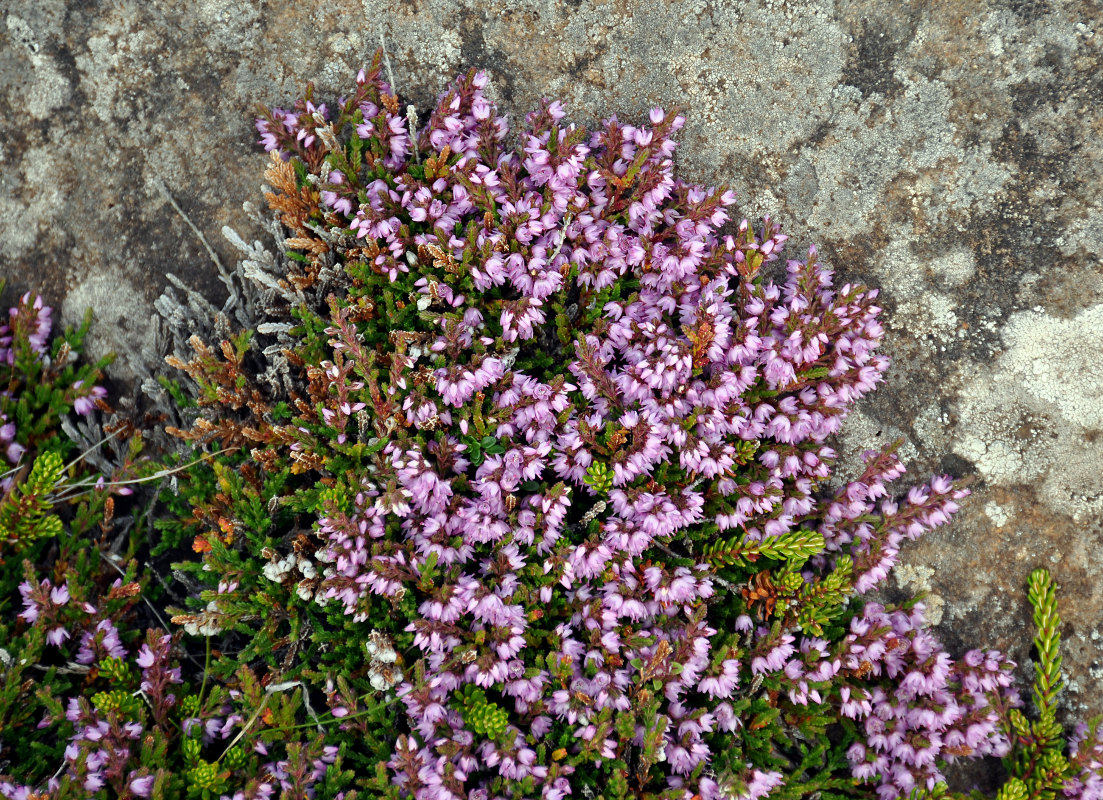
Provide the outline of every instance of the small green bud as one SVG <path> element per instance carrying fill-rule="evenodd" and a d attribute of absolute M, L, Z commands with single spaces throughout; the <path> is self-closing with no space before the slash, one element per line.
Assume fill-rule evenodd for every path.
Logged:
<path fill-rule="evenodd" d="M 129 666 L 123 658 L 119 657 L 106 657 L 100 661 L 97 666 L 102 676 L 112 683 L 127 683 L 131 675 L 131 671 Z"/>
<path fill-rule="evenodd" d="M 1029 793 L 1027 786 L 1021 779 L 1011 777 L 997 793 L 996 800 L 1027 800 Z"/>
<path fill-rule="evenodd" d="M 218 765 L 200 760 L 197 765 L 187 772 L 187 778 L 189 786 L 188 791 L 190 796 L 207 797 L 221 793 L 225 788 L 226 782 L 230 775 L 229 771 L 219 772 Z"/>
<path fill-rule="evenodd" d="M 196 716 L 199 706 L 199 697 L 193 694 L 189 694 L 184 697 L 180 705 L 181 713 L 184 718 Z"/>
<path fill-rule="evenodd" d="M 594 461 L 588 469 L 583 480 L 585 484 L 591 487 L 599 494 L 606 494 L 612 489 L 614 475 L 613 471 L 603 462 Z"/>
<path fill-rule="evenodd" d="M 237 770 L 244 767 L 248 757 L 242 748 L 235 747 L 227 751 L 223 757 L 223 761 L 228 768 L 232 770 Z"/>
<path fill-rule="evenodd" d="M 183 740 L 182 747 L 185 763 L 190 764 L 195 764 L 199 759 L 201 748 L 201 743 L 199 739 L 193 738 L 188 738 Z"/>
<path fill-rule="evenodd" d="M 93 706 L 102 713 L 115 712 L 121 716 L 130 717 L 137 716 L 140 710 L 140 701 L 125 690 L 112 690 L 97 693 L 91 697 Z"/>

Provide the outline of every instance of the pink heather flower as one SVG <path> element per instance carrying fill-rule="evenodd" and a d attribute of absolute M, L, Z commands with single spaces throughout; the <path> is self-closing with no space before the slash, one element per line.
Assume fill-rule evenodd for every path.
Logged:
<path fill-rule="evenodd" d="M 94 630 L 83 633 L 76 658 L 77 663 L 90 664 L 96 660 L 96 653 L 100 653 L 102 657 L 124 657 L 126 653 L 122 645 L 115 627 L 111 621 L 106 619 L 100 621 Z"/>
<path fill-rule="evenodd" d="M 753 769 L 745 791 L 738 796 L 740 800 L 759 800 L 767 795 L 775 788 L 784 782 L 784 776 L 778 772 L 767 772 L 757 769 Z"/>
<path fill-rule="evenodd" d="M 792 646 L 794 637 L 785 633 L 779 640 L 778 644 L 763 656 L 755 657 L 752 661 L 751 672 L 755 675 L 781 671 L 784 667 L 786 662 L 796 649 Z"/>
<path fill-rule="evenodd" d="M 71 636 L 68 630 L 60 626 L 52 629 L 47 633 L 46 638 L 47 643 L 59 648 L 62 643 Z"/>
<path fill-rule="evenodd" d="M 14 464 L 18 464 L 26 451 L 25 447 L 17 442 L 12 442 L 5 448 L 5 455 L 9 463 Z"/>
<path fill-rule="evenodd" d="M 23 581 L 18 587 L 21 594 L 24 610 L 17 616 L 32 624 L 39 618 L 39 608 L 37 603 L 31 596 L 33 589 L 30 583 Z"/>
<path fill-rule="evenodd" d="M 89 773 L 83 783 L 83 787 L 90 793 L 94 793 L 99 791 L 104 785 L 105 781 L 104 779 L 99 773 Z"/>
<path fill-rule="evenodd" d="M 155 779 L 155 777 L 148 775 L 139 777 L 132 778 L 129 783 L 129 790 L 139 797 L 150 797 Z"/>
<path fill-rule="evenodd" d="M 137 664 L 144 669 L 152 667 L 156 659 L 156 657 L 148 644 L 143 644 L 140 649 L 136 659 Z"/>
<path fill-rule="evenodd" d="M 77 397 L 74 401 L 73 408 L 76 413 L 83 415 L 89 415 L 95 408 L 95 400 L 106 396 L 107 392 L 103 387 L 98 386 L 94 386 L 85 393 Z M 78 380 L 72 385 L 73 390 L 78 391 L 82 389 L 83 384 L 83 380 Z"/>

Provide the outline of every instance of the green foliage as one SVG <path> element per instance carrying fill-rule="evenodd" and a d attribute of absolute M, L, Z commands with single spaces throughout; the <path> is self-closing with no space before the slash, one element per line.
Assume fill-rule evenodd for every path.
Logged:
<path fill-rule="evenodd" d="M 816 577 L 812 582 L 802 582 L 795 605 L 796 611 L 796 623 L 804 633 L 816 636 L 824 636 L 824 629 L 837 619 L 853 593 L 852 573 L 853 563 L 849 556 L 840 556 L 833 569 L 825 575 Z"/>
<path fill-rule="evenodd" d="M 62 532 L 62 520 L 52 513 L 53 507 L 51 497 L 61 485 L 66 470 L 60 454 L 50 451 L 41 454 L 35 460 L 29 474 L 25 480 L 16 483 L 12 490 L 0 498 L 0 545 L 17 548 L 41 538 L 53 538 Z"/>
<path fill-rule="evenodd" d="M 1026 784 L 1017 778 L 1009 778 L 1007 782 L 1001 787 L 996 796 L 996 800 L 1028 800 L 1030 793 Z"/>
<path fill-rule="evenodd" d="M 1060 636 L 1055 584 L 1047 570 L 1037 569 L 1031 573 L 1028 583 L 1028 597 L 1033 609 L 1033 622 L 1037 631 L 1034 642 L 1038 657 L 1035 667 L 1035 679 L 1033 689 L 1034 702 L 1042 719 L 1053 719 L 1056 711 L 1056 695 L 1064 685 L 1061 676 Z"/>
<path fill-rule="evenodd" d="M 1036 628 L 1034 643 L 1037 658 L 1032 693 L 1038 718 L 1031 722 L 1019 709 L 1010 709 L 1007 715 L 1008 733 L 1012 742 L 1012 751 L 1004 760 L 1010 778 L 999 791 L 996 800 L 1054 800 L 1061 795 L 1065 782 L 1076 776 L 1078 769 L 1069 759 L 1062 725 L 1056 720 L 1057 696 L 1064 684 L 1061 676 L 1060 635 L 1060 619 L 1057 609 L 1056 584 L 1046 569 L 1040 568 L 1030 574 L 1028 584 L 1028 597 L 1033 609 L 1033 621 Z"/>
<path fill-rule="evenodd" d="M 137 716 L 141 707 L 141 701 L 126 691 L 119 689 L 95 693 L 90 699 L 94 708 L 104 714 L 112 712 L 129 719 Z"/>
<path fill-rule="evenodd" d="M 196 765 L 187 771 L 186 776 L 188 783 L 188 797 L 203 800 L 210 800 L 223 792 L 231 775 L 229 770 L 219 771 L 218 766 L 198 758 Z"/>
<path fill-rule="evenodd" d="M 465 724 L 474 732 L 494 738 L 501 736 L 509 722 L 509 714 L 505 709 L 493 702 L 487 700 L 485 692 L 468 684 L 465 688 L 463 699 L 463 714 Z"/>
<path fill-rule="evenodd" d="M 608 494 L 613 485 L 614 472 L 603 462 L 595 461 L 589 467 L 583 480 L 585 484 L 593 488 L 596 493 L 600 495 Z"/>
<path fill-rule="evenodd" d="M 743 566 L 756 562 L 760 558 L 793 563 L 798 566 L 812 556 L 822 552 L 825 544 L 823 536 L 818 532 L 798 529 L 773 537 L 766 537 L 757 542 L 748 541 L 745 535 L 717 541 L 705 547 L 703 555 L 709 561 L 716 564 Z"/>
<path fill-rule="evenodd" d="M 504 453 L 505 449 L 496 438 L 490 435 L 486 435 L 479 438 L 468 436 L 461 437 L 461 441 L 468 447 L 465 452 L 473 465 L 477 466 L 482 464 L 486 455 L 496 455 Z"/>

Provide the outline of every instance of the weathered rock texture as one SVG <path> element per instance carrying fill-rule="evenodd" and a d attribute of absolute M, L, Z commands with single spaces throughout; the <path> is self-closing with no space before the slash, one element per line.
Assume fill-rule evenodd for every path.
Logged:
<path fill-rule="evenodd" d="M 253 235 L 241 201 L 257 200 L 263 163 L 250 122 L 255 102 L 290 103 L 310 78 L 324 95 L 338 96 L 384 38 L 399 91 L 424 110 L 454 74 L 471 66 L 488 70 L 500 106 L 517 121 L 543 96 L 564 98 L 575 121 L 591 123 L 610 113 L 641 120 L 650 106 L 682 104 L 689 116 L 678 158 L 684 178 L 734 185 L 750 218 L 769 213 L 782 221 L 797 254 L 812 241 L 844 277 L 883 286 L 893 367 L 889 383 L 855 414 L 843 447 L 849 455 L 902 437 L 916 476 L 935 471 L 977 475 L 976 493 L 951 529 L 910 548 L 899 581 L 930 591 L 942 633 L 955 648 L 984 644 L 1010 650 L 1028 677 L 1029 620 L 1024 581 L 1032 567 L 1047 565 L 1060 582 L 1069 690 L 1063 697 L 1068 713 L 1103 712 L 1103 657 L 1103 157 L 1103 11 L 1098 3 L 1019 0 L 987 4 L 940 0 L 741 3 L 733 0 L 406 0 L 336 0 L 313 7 L 290 0 L 103 0 L 4 0 L 0 34 L 0 272 L 16 290 L 38 287 L 73 320 L 90 304 L 98 314 L 101 348 L 119 351 L 118 378 L 132 375 L 131 354 L 148 334 L 151 304 L 171 270 L 217 299 L 215 269 L 200 240 L 168 202 L 161 183 L 225 262 L 235 256 L 218 232 L 226 224 Z"/>

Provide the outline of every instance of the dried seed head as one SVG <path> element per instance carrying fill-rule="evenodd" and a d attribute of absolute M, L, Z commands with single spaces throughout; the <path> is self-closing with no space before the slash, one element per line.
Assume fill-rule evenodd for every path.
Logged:
<path fill-rule="evenodd" d="M 600 514 L 606 510 L 606 502 L 600 499 L 593 507 L 586 512 L 582 519 L 582 524 L 587 525 Z"/>

